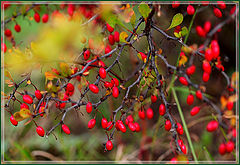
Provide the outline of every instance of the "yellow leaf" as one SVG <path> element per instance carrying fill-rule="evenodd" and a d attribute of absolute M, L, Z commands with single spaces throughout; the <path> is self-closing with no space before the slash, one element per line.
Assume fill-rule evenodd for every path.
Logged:
<path fill-rule="evenodd" d="M 189 59 L 185 56 L 181 56 L 179 62 L 179 66 L 181 66 L 185 64 L 188 60 Z"/>
<path fill-rule="evenodd" d="M 236 102 L 238 98 L 236 94 L 231 96 L 227 99 L 229 100 L 227 101 Z"/>
<path fill-rule="evenodd" d="M 21 121 L 25 119 L 30 118 L 32 115 L 29 109 L 23 108 L 18 112 L 14 113 L 14 115 L 13 115 L 16 121 Z"/>
<path fill-rule="evenodd" d="M 105 96 L 111 95 L 112 92 L 109 90 L 107 90 Z"/>
<path fill-rule="evenodd" d="M 57 78 L 57 76 L 52 72 L 45 72 L 45 76 L 47 80 L 54 80 L 52 79 Z"/>
<path fill-rule="evenodd" d="M 125 32 L 121 32 L 119 38 L 121 42 L 129 43 L 126 41 L 126 40 L 128 36 L 129 35 Z"/>
<path fill-rule="evenodd" d="M 11 81 L 15 82 L 14 81 L 10 73 L 10 72 L 5 69 L 4 71 L 5 77 L 8 77 Z"/>
<path fill-rule="evenodd" d="M 224 109 L 226 107 L 228 99 L 227 101 L 227 98 L 225 96 L 221 96 L 220 100 L 221 104 L 221 109 Z"/>
<path fill-rule="evenodd" d="M 28 79 L 27 84 L 30 85 L 31 83 L 30 79 L 29 81 Z"/>

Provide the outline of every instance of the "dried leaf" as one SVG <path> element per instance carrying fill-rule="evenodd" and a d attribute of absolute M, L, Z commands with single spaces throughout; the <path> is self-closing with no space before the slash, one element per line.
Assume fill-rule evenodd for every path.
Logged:
<path fill-rule="evenodd" d="M 13 115 L 16 121 L 21 121 L 25 119 L 30 118 L 32 115 L 29 109 L 23 108 L 18 112 L 14 113 L 14 115 Z"/>

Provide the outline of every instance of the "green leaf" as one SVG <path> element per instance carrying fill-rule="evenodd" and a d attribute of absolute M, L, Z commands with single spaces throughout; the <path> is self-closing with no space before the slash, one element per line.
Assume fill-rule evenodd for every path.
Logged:
<path fill-rule="evenodd" d="M 138 9 L 141 15 L 145 18 L 147 18 L 149 14 L 151 11 L 151 10 L 147 4 L 143 3 L 141 3 L 138 7 Z"/>
<path fill-rule="evenodd" d="M 181 35 L 184 36 L 188 34 L 188 31 L 187 27 L 184 26 L 181 30 Z"/>
<path fill-rule="evenodd" d="M 105 21 L 112 27 L 114 28 L 118 21 L 118 19 L 116 15 L 115 14 L 111 14 L 109 15 L 107 16 L 109 17 L 106 17 Z"/>
<path fill-rule="evenodd" d="M 130 21 L 133 28 L 135 26 L 136 18 L 136 16 L 135 11 L 131 17 Z"/>
<path fill-rule="evenodd" d="M 183 15 L 180 13 L 179 13 L 175 15 L 172 20 L 171 24 L 167 30 L 168 30 L 181 24 L 183 20 Z"/>

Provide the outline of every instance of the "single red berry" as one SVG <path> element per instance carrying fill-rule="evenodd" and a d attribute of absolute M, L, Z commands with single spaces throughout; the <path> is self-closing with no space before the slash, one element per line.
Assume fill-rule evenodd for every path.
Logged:
<path fill-rule="evenodd" d="M 111 33 L 108 37 L 108 40 L 110 45 L 114 45 L 115 42 L 114 37 Z"/>
<path fill-rule="evenodd" d="M 184 77 L 179 77 L 179 80 L 182 85 L 188 86 L 188 82 L 186 78 Z"/>
<path fill-rule="evenodd" d="M 219 46 L 214 46 L 213 48 L 213 45 L 211 49 L 212 51 L 212 55 L 214 59 L 217 59 L 220 54 L 220 50 Z"/>
<path fill-rule="evenodd" d="M 16 32 L 20 32 L 21 30 L 21 26 L 18 24 L 17 23 L 14 27 L 14 28 Z"/>
<path fill-rule="evenodd" d="M 145 61 L 147 59 L 147 55 L 141 52 L 139 52 L 143 61 Z"/>
<path fill-rule="evenodd" d="M 87 49 L 88 50 L 84 51 L 84 60 L 88 60 L 90 56 L 90 51 Z"/>
<path fill-rule="evenodd" d="M 40 22 L 40 17 L 39 13 L 35 12 L 34 17 L 35 21 L 38 23 Z"/>
<path fill-rule="evenodd" d="M 183 144 L 181 147 L 181 151 L 185 154 L 187 154 L 187 149 L 185 145 Z"/>
<path fill-rule="evenodd" d="M 191 116 L 194 116 L 199 113 L 200 109 L 200 107 L 196 106 L 192 108 L 191 113 L 190 111 Z"/>
<path fill-rule="evenodd" d="M 107 72 L 106 71 L 102 66 L 99 70 L 99 74 L 102 79 L 105 79 L 106 77 Z"/>
<path fill-rule="evenodd" d="M 136 132 L 140 132 L 141 130 L 140 126 L 136 121 L 134 124 L 136 129 L 135 130 Z"/>
<path fill-rule="evenodd" d="M 235 139 L 236 137 L 236 129 L 234 129 L 236 128 L 232 129 L 232 135 Z"/>
<path fill-rule="evenodd" d="M 153 95 L 151 95 L 151 102 L 154 103 L 157 101 L 157 96 Z"/>
<path fill-rule="evenodd" d="M 203 96 L 202 98 L 202 92 L 199 90 L 197 90 L 196 93 L 196 97 L 201 100 L 202 100 Z"/>
<path fill-rule="evenodd" d="M 192 5 L 188 5 L 187 10 L 188 15 L 193 15 L 195 13 L 195 9 L 194 8 Z"/>
<path fill-rule="evenodd" d="M 42 95 L 40 91 L 41 90 L 36 90 L 35 93 L 36 98 L 39 100 L 43 99 L 42 98 Z"/>
<path fill-rule="evenodd" d="M 119 86 L 119 82 L 118 79 L 114 78 L 110 81 L 114 84 L 112 85 L 115 85 L 116 87 Z"/>
<path fill-rule="evenodd" d="M 125 125 L 121 122 L 118 123 L 118 128 L 119 128 L 121 132 L 125 133 L 126 131 L 126 129 Z M 129 122 L 129 124 L 130 124 L 130 123 Z"/>
<path fill-rule="evenodd" d="M 184 144 L 182 139 L 180 139 L 179 138 L 178 143 L 180 147 Z"/>
<path fill-rule="evenodd" d="M 136 131 L 135 123 L 134 125 L 131 121 L 128 125 L 129 129 L 133 132 Z"/>
<path fill-rule="evenodd" d="M 210 77 L 209 73 L 205 72 L 204 71 L 202 79 L 204 82 L 208 82 L 208 81 Z"/>
<path fill-rule="evenodd" d="M 146 115 L 148 119 L 152 119 L 154 115 L 153 110 L 150 108 L 148 108 L 146 112 Z"/>
<path fill-rule="evenodd" d="M 165 105 L 164 104 L 160 104 L 159 109 L 159 113 L 162 117 L 165 113 L 166 111 Z"/>
<path fill-rule="evenodd" d="M 172 4 L 172 8 L 178 8 L 180 5 L 181 4 L 177 1 L 173 1 Z"/>
<path fill-rule="evenodd" d="M 113 86 L 113 84 L 107 81 L 104 83 L 104 87 L 107 88 L 112 88 Z"/>
<path fill-rule="evenodd" d="M 109 151 L 111 151 L 113 147 L 113 145 L 111 141 L 109 139 L 106 144 L 106 149 Z"/>
<path fill-rule="evenodd" d="M 119 92 L 118 88 L 114 86 L 112 89 L 112 94 L 114 98 L 117 98 L 119 96 Z"/>
<path fill-rule="evenodd" d="M 196 30 L 197 34 L 201 37 L 205 37 L 206 36 L 206 32 L 204 30 L 201 26 L 196 26 Z"/>
<path fill-rule="evenodd" d="M 211 66 L 209 62 L 205 61 L 202 63 L 202 67 L 203 71 L 209 74 L 211 73 Z"/>
<path fill-rule="evenodd" d="M 209 1 L 201 1 L 202 6 L 208 6 L 209 5 Z"/>
<path fill-rule="evenodd" d="M 225 2 L 221 1 L 217 1 L 217 4 L 220 9 L 225 9 L 226 7 L 226 6 Z"/>
<path fill-rule="evenodd" d="M 62 129 L 65 133 L 69 135 L 70 134 L 70 130 L 68 126 L 64 124 L 62 124 Z"/>
<path fill-rule="evenodd" d="M 176 157 L 174 157 L 170 160 L 170 164 L 178 164 L 178 161 Z"/>
<path fill-rule="evenodd" d="M 66 87 L 66 90 L 72 92 L 74 91 L 74 85 L 70 83 L 68 83 Z"/>
<path fill-rule="evenodd" d="M 231 8 L 230 11 L 230 15 L 234 14 L 236 10 L 236 5 L 233 5 L 235 6 Z"/>
<path fill-rule="evenodd" d="M 220 9 L 216 8 L 214 8 L 213 11 L 215 16 L 219 18 L 223 17 L 222 16 L 222 13 Z"/>
<path fill-rule="evenodd" d="M 207 49 L 205 52 L 205 58 L 207 61 L 211 61 L 213 59 L 212 50 L 211 49 Z"/>
<path fill-rule="evenodd" d="M 32 104 L 33 102 L 33 100 L 31 96 L 27 95 L 23 95 L 23 101 L 27 103 L 28 104 Z"/>
<path fill-rule="evenodd" d="M 27 104 L 23 103 L 20 105 L 20 109 L 27 108 L 25 109 L 29 109 L 29 106 Z"/>
<path fill-rule="evenodd" d="M 91 129 L 95 126 L 96 122 L 96 120 L 95 119 L 91 119 L 88 123 L 88 128 Z"/>
<path fill-rule="evenodd" d="M 108 122 L 106 118 L 102 118 L 101 123 L 103 129 L 106 129 L 108 125 Z"/>
<path fill-rule="evenodd" d="M 208 132 L 211 132 L 215 131 L 218 127 L 218 122 L 214 120 L 213 120 L 208 123 L 206 128 Z"/>
<path fill-rule="evenodd" d="M 145 114 L 144 110 L 139 110 L 138 113 L 139 118 L 141 119 L 145 119 Z"/>
<path fill-rule="evenodd" d="M 204 30 L 207 34 L 210 30 L 211 28 L 211 22 L 210 21 L 206 21 L 204 24 Z"/>
<path fill-rule="evenodd" d="M 188 105 L 192 105 L 194 101 L 194 96 L 191 94 L 189 94 L 187 98 L 187 103 Z"/>
<path fill-rule="evenodd" d="M 177 123 L 177 129 L 176 129 L 178 133 L 178 134 L 182 135 L 184 133 L 182 125 L 179 123 Z"/>
<path fill-rule="evenodd" d="M 5 43 L 1 43 L 1 49 L 5 54 L 7 50 L 7 47 Z"/>
<path fill-rule="evenodd" d="M 90 102 L 88 102 L 86 106 L 86 109 L 87 113 L 91 113 L 92 111 L 92 103 Z"/>
<path fill-rule="evenodd" d="M 133 117 L 134 116 L 130 115 L 126 117 L 128 118 L 125 119 L 125 124 L 127 125 L 132 122 L 134 121 Z"/>
<path fill-rule="evenodd" d="M 116 31 L 114 33 L 114 38 L 115 42 L 119 42 L 119 33 L 120 32 Z"/>
<path fill-rule="evenodd" d="M 105 48 L 105 54 L 107 54 L 111 52 L 112 50 L 110 45 L 107 45 Z M 111 54 L 107 57 L 111 57 L 113 55 Z"/>
<path fill-rule="evenodd" d="M 89 88 L 93 93 L 97 94 L 99 92 L 99 88 L 95 85 L 94 84 L 90 84 L 89 87 Z"/>
<path fill-rule="evenodd" d="M 223 142 L 222 145 L 221 143 L 218 149 L 219 153 L 222 155 L 224 155 L 226 152 L 226 146 Z"/>
<path fill-rule="evenodd" d="M 233 142 L 232 141 L 228 141 L 226 144 L 226 151 L 229 153 L 233 151 L 235 146 Z"/>
<path fill-rule="evenodd" d="M 113 29 L 115 28 L 111 27 L 107 22 L 106 26 L 108 31 L 111 33 L 115 30 Z"/>
<path fill-rule="evenodd" d="M 42 17 L 42 21 L 43 23 L 47 23 L 48 21 L 48 16 L 49 18 L 48 14 L 44 14 Z"/>
<path fill-rule="evenodd" d="M 195 73 L 196 67 L 195 65 L 193 65 L 189 66 L 186 70 L 186 74 L 189 76 Z"/>
<path fill-rule="evenodd" d="M 110 131 L 113 127 L 112 121 L 109 121 L 107 127 L 108 128 L 107 131 Z"/>
<path fill-rule="evenodd" d="M 39 136 L 43 137 L 45 133 L 44 129 L 40 126 L 37 126 L 36 131 Z"/>
<path fill-rule="evenodd" d="M 106 66 L 104 62 L 100 60 L 99 63 L 99 67 L 103 67 L 104 68 Z"/>
<path fill-rule="evenodd" d="M 10 123 L 11 121 L 12 125 L 17 126 L 18 125 L 18 121 L 16 121 L 13 115 L 11 115 L 10 119 Z"/>
<path fill-rule="evenodd" d="M 234 105 L 235 104 L 231 101 L 229 101 L 226 106 L 228 110 L 232 110 Z"/>
<path fill-rule="evenodd" d="M 165 123 L 165 129 L 166 131 L 170 131 L 170 130 L 172 126 L 170 120 L 166 120 Z"/>
<path fill-rule="evenodd" d="M 10 29 L 6 29 L 4 33 L 7 37 L 11 37 L 12 35 L 12 33 Z"/>
<path fill-rule="evenodd" d="M 69 4 L 68 7 L 67 11 L 68 11 L 69 16 L 73 16 L 75 8 L 76 7 L 72 4 Z"/>

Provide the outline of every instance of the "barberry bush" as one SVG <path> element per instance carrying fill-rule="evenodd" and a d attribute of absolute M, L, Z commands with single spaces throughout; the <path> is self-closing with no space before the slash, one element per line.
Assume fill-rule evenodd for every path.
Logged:
<path fill-rule="evenodd" d="M 207 1 L 192 3 L 183 3 L 175 1 L 170 3 L 154 2 L 122 3 L 95 2 L 90 4 L 78 2 L 28 2 L 1 2 L 3 16 L 1 23 L 3 32 L 1 36 L 2 75 L 2 126 L 4 149 L 2 153 L 4 161 L 27 160 L 65 160 L 84 161 L 105 160 L 125 162 L 132 161 L 170 161 L 170 163 L 189 162 L 238 161 L 238 142 L 237 138 L 238 124 L 238 75 L 236 61 L 237 60 L 238 3 L 220 1 L 212 2 Z"/>

